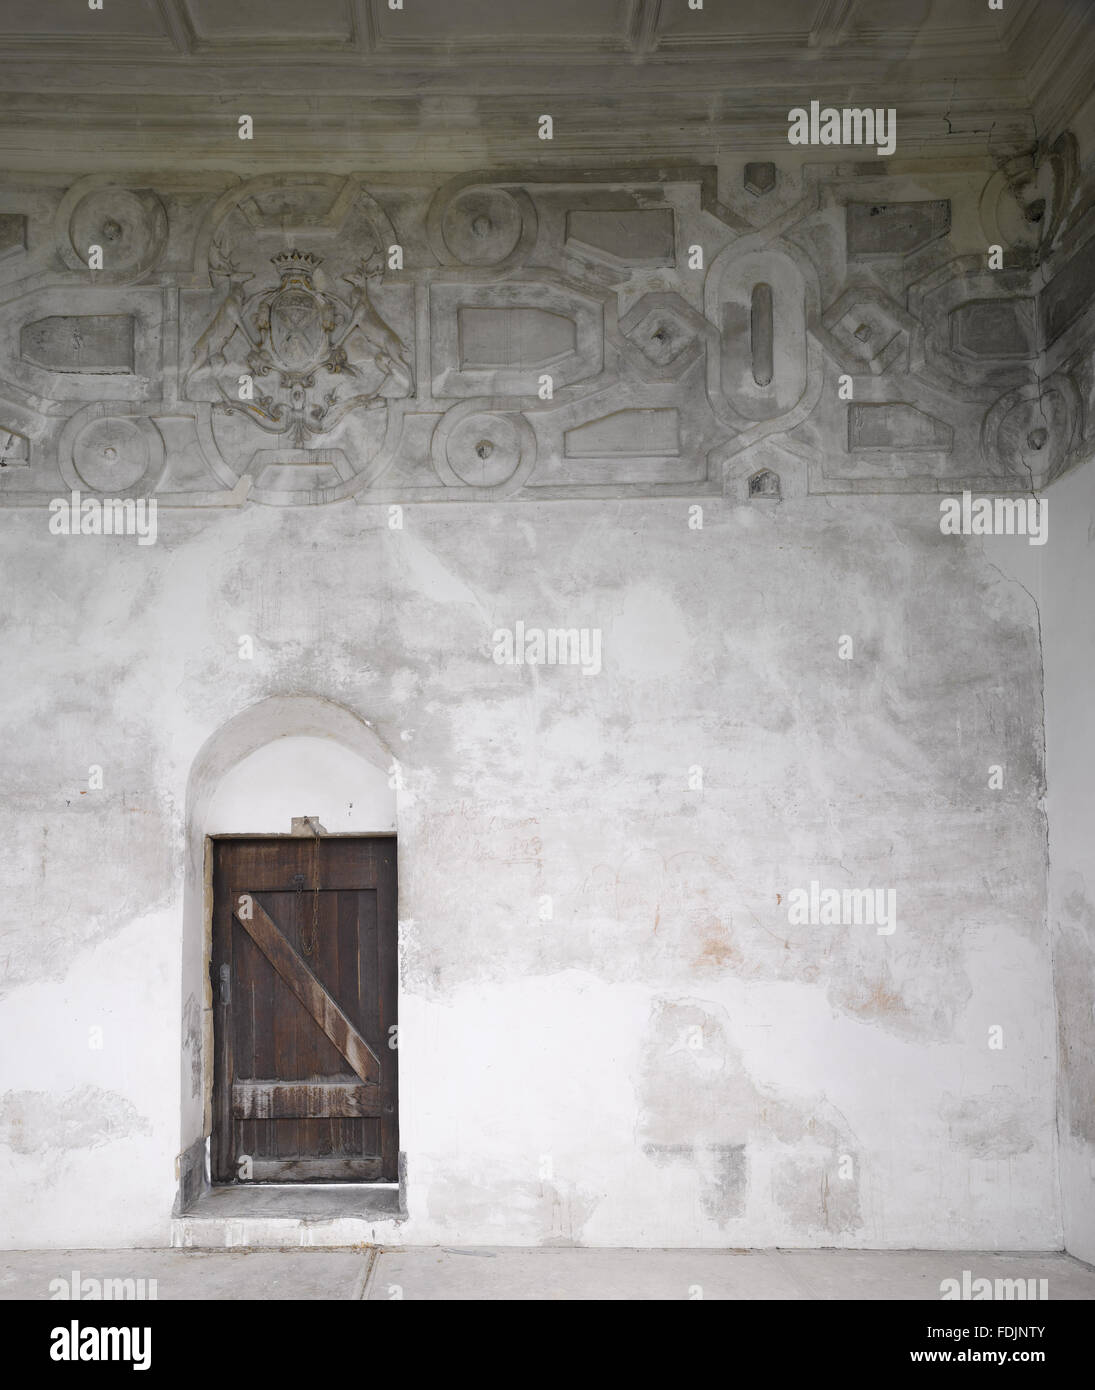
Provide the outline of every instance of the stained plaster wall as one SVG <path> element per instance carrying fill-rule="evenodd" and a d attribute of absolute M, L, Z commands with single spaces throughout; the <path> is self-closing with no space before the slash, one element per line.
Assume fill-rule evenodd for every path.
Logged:
<path fill-rule="evenodd" d="M 615 306 L 614 274 L 567 259 L 560 209 L 542 215 L 534 262 L 585 277 L 607 308 L 601 384 L 586 414 L 678 404 L 688 433 L 664 468 L 706 465 L 656 498 L 597 496 L 663 476 L 615 440 L 584 476 L 564 437 L 585 418 L 571 403 L 526 409 L 546 469 L 565 462 L 584 499 L 443 501 L 436 468 L 469 462 L 445 435 L 426 317 L 395 284 L 381 301 L 418 354 L 412 426 L 377 500 L 404 503 L 404 529 L 389 530 L 386 504 L 264 507 L 227 494 L 247 452 L 233 450 L 214 481 L 183 430 L 197 406 L 178 388 L 213 301 L 198 235 L 219 181 L 171 202 L 160 302 L 198 262 L 178 337 L 163 336 L 161 421 L 171 453 L 154 546 L 126 537 L 51 537 L 43 500 L 65 488 L 51 470 L 81 453 L 65 420 L 81 401 L 96 429 L 99 385 L 59 381 L 26 428 L 31 463 L 5 479 L 3 626 L 8 779 L 0 1137 L 6 1170 L 0 1241 L 10 1246 L 165 1244 L 177 1191 L 177 1161 L 208 1133 L 205 835 L 289 828 L 290 815 L 317 815 L 329 830 L 389 830 L 388 767 L 399 759 L 401 1146 L 406 1155 L 407 1218 L 382 1236 L 412 1242 L 1055 1248 L 1063 1242 L 1056 1145 L 1053 965 L 1060 985 L 1065 1089 L 1063 1212 L 1084 1251 L 1082 1091 L 1091 1066 L 1082 983 L 1069 993 L 1068 962 L 1085 949 L 1072 907 L 1082 843 L 1063 841 L 1048 904 L 1039 600 L 1055 693 L 1085 669 L 1069 643 L 1084 602 L 1070 575 L 1088 514 L 1054 503 L 1051 545 L 940 535 L 939 493 L 1022 488 L 1093 437 L 1091 357 L 1077 328 L 1038 375 L 1066 364 L 1076 381 L 1069 414 L 1000 414 L 1031 367 L 989 360 L 975 371 L 944 349 L 950 309 L 990 293 L 1021 306 L 1027 271 L 989 290 L 979 269 L 987 239 L 1029 232 L 998 174 L 835 166 L 815 185 L 782 154 L 775 187 L 760 200 L 744 186 L 741 158 L 722 160 L 718 214 L 677 192 L 677 270 L 634 270 Z M 791 234 L 757 276 L 798 264 L 805 307 L 820 316 L 860 284 L 910 352 L 917 328 L 896 309 L 915 306 L 934 337 L 886 370 L 818 320 L 775 342 L 775 390 L 797 372 L 804 394 L 780 423 L 710 420 L 730 370 L 712 365 L 745 331 L 722 313 L 751 277 L 721 279 L 756 225 L 774 239 L 785 216 Z M 949 227 L 909 254 L 851 256 L 845 203 L 950 200 Z M 495 665 L 492 632 L 516 624 L 601 629 L 603 672 Z M 787 896 L 810 885 L 896 890 L 897 930 L 790 925 Z M 707 373 L 697 345 L 664 371 L 617 331 L 640 291 L 672 301 L 684 329 L 706 314 Z M 56 259 L 62 177 L 27 222 L 31 264 L 81 296 L 81 267 Z M 400 202 L 387 190 L 415 276 L 430 262 L 426 193 Z M 883 448 L 854 452 L 839 371 L 856 373 L 856 401 L 879 405 Z M 745 501 L 745 479 L 763 464 L 781 473 L 783 501 Z M 696 235 L 707 245 L 711 304 L 679 254 Z M 285 781 L 286 753 L 322 737 L 331 751 Z M 1063 618 L 1050 629 L 1039 567 L 1051 560 Z M 1078 769 L 1056 804 L 1090 826 Z M 1063 766 L 1083 710 L 1064 702 L 1058 726 Z M 1022 441 L 1043 419 L 1053 428 L 1039 458 Z M 933 276 L 947 293 L 918 302 L 914 286 Z M 1085 486 L 1078 471 L 1052 485 L 1052 497 Z M 478 272 L 446 268 L 452 283 L 478 284 Z M 1058 549 L 1063 511 L 1074 539 Z"/>
<path fill-rule="evenodd" d="M 1058 1016 L 1060 1169 L 1066 1247 L 1076 1256 L 1095 1263 L 1095 854 L 1092 847 L 1092 827 L 1095 822 L 1095 732 L 1092 715 L 1091 673 L 1095 662 L 1095 629 L 1092 622 L 1092 595 L 1095 590 L 1095 468 L 1090 464 L 1060 480 L 1049 492 L 1056 530 L 1054 544 L 1047 557 L 1045 614 L 1048 805 L 1050 831 L 1050 910 Z"/>
<path fill-rule="evenodd" d="M 1034 601 L 977 542 L 939 535 L 937 497 L 787 497 L 780 503 L 706 499 L 703 530 L 690 529 L 685 501 L 666 499 L 407 507 L 402 531 L 388 529 L 384 510 L 354 506 L 161 514 L 159 538 L 49 536 L 45 511 L 9 511 L 3 530 L 6 699 L 4 1093 L 0 1098 L 5 1246 L 166 1244 L 179 1155 L 203 1133 L 201 1038 L 208 1026 L 202 956 L 201 833 L 228 767 L 277 734 L 335 737 L 377 767 L 399 757 L 401 1143 L 407 1157 L 407 1220 L 389 1238 L 420 1242 L 1047 1248 L 1061 1245 L 1054 1148 L 1055 1036 L 1046 917 L 1040 654 Z M 603 630 L 603 670 L 495 665 L 491 634 L 516 622 Z M 895 888 L 898 928 L 790 926 L 787 894 L 817 878 L 824 886 Z M 1069 922 L 1057 931 L 1076 938 L 1085 900 L 1073 884 Z M 987 767 L 1006 764 L 1006 787 L 989 791 Z M 254 660 L 239 659 L 240 634 L 255 637 Z M 104 789 L 88 790 L 89 765 L 103 766 Z M 1083 1128 L 1068 1143 L 1069 1162 L 1082 1158 Z M 837 658 L 841 635 L 854 638 L 854 659 Z"/>
<path fill-rule="evenodd" d="M 1059 1175 L 1065 1248 L 1079 1258 L 1095 1263 L 1095 908 L 1095 851 L 1091 842 L 1095 815 L 1095 728 L 1091 687 L 1095 658 L 1095 629 L 1092 622 L 1092 595 L 1095 591 L 1095 467 L 1091 461 L 1057 480 L 1047 491 L 1052 517 L 1052 543 L 1048 543 L 1027 584 L 1041 595 L 1044 660 L 1049 862 L 1049 916 L 1058 1034 L 1058 1113 Z M 1086 169 L 1095 164 L 1095 92 L 1073 119 L 1081 159 Z"/>

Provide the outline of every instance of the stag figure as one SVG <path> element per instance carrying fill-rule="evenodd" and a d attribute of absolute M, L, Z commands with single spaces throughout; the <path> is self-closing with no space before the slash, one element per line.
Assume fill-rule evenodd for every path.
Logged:
<path fill-rule="evenodd" d="M 219 244 L 214 243 L 210 259 L 210 275 L 227 279 L 225 296 L 212 321 L 196 342 L 189 367 L 184 380 L 184 391 L 188 389 L 194 374 L 209 363 L 222 368 L 226 364 L 225 349 L 236 332 L 241 332 L 254 352 L 259 346 L 243 313 L 244 298 L 243 287 L 254 275 L 240 272 L 230 257 Z"/>
<path fill-rule="evenodd" d="M 401 386 L 400 395 L 414 395 L 414 375 L 402 341 L 377 312 L 369 296 L 370 285 L 382 279 L 385 266 L 384 254 L 376 249 L 368 258 L 362 259 L 357 270 L 342 277 L 353 289 L 350 318 L 335 347 L 343 350 L 350 365 L 372 359 L 387 377 Z M 365 345 L 365 349 L 355 347 L 354 336 Z"/>

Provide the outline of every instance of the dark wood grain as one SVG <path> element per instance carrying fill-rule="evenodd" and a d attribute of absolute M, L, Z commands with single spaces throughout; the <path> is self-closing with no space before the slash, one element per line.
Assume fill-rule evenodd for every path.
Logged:
<path fill-rule="evenodd" d="M 296 953 L 276 923 L 266 912 L 256 898 L 252 898 L 251 915 L 243 918 L 235 907 L 232 914 L 304 1007 L 312 1020 L 317 1024 L 362 1081 L 379 1081 L 380 1073 L 379 1059 L 351 1021 Z M 299 1022 L 299 1013 L 291 1012 L 287 1020 L 295 1025 Z M 296 1045 L 296 1052 L 303 1051 L 306 1044 L 302 1041 Z"/>
<path fill-rule="evenodd" d="M 252 1181 L 395 1181 L 398 1177 L 397 1050 L 389 1046 L 397 1016 L 396 847 L 394 837 L 338 837 L 228 837 L 213 841 L 213 936 L 211 962 L 214 1017 L 212 1179 L 219 1183 L 246 1180 L 247 1158 Z M 250 916 L 240 908 L 243 893 L 250 899 Z"/>

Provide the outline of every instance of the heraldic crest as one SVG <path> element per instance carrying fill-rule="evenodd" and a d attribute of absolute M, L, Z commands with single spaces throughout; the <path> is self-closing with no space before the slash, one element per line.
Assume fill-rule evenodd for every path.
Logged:
<path fill-rule="evenodd" d="M 405 344 L 378 313 L 369 292 L 382 279 L 386 261 L 378 248 L 361 258 L 357 269 L 341 277 L 351 290 L 345 298 L 316 286 L 319 257 L 294 248 L 270 258 L 279 282 L 247 296 L 244 287 L 255 275 L 241 271 L 222 245 L 215 243 L 210 256 L 210 276 L 226 282 L 221 302 L 196 343 L 183 388 L 188 389 L 195 374 L 208 366 L 221 393 L 214 409 L 241 416 L 298 449 L 306 446 L 310 437 L 326 434 L 355 410 L 383 407 L 389 398 L 413 395 L 414 377 Z M 246 361 L 246 372 L 238 376 L 228 374 L 229 361 Z"/>

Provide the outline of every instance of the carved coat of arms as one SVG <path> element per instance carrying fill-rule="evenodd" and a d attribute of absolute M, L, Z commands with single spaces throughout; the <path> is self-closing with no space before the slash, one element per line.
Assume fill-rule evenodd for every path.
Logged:
<path fill-rule="evenodd" d="M 325 434 L 356 410 L 383 407 L 389 398 L 414 394 L 414 377 L 406 346 L 378 312 L 370 297 L 370 288 L 382 279 L 386 261 L 378 250 L 361 259 L 357 270 L 342 277 L 351 290 L 345 299 L 315 286 L 319 258 L 296 248 L 270 258 L 280 283 L 247 295 L 243 287 L 255 276 L 240 271 L 223 247 L 215 246 L 210 262 L 211 278 L 225 281 L 222 301 L 196 343 L 184 386 L 204 367 L 210 367 L 221 397 L 215 408 L 240 415 L 296 448 L 304 448 L 311 437 Z M 238 376 L 227 373 L 229 361 L 246 361 L 246 372 Z"/>

